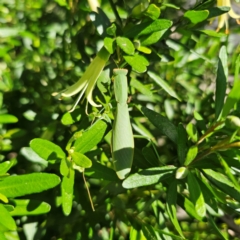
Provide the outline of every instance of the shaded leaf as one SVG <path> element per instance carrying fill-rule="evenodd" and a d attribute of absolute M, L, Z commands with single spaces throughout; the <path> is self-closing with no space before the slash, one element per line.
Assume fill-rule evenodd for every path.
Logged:
<path fill-rule="evenodd" d="M 151 34 L 151 33 L 165 29 L 167 29 L 171 27 L 172 23 L 170 20 L 164 19 L 159 19 L 155 20 L 152 20 L 140 23 L 140 24 L 134 26 L 129 29 L 127 29 L 124 33 L 125 36 L 130 38 L 133 37 L 149 34 Z"/>
<path fill-rule="evenodd" d="M 118 178 L 115 171 L 114 170 L 103 165 L 95 161 L 92 161 L 92 167 L 84 170 L 85 175 L 94 178 L 101 179 L 109 181 L 118 181 Z"/>
<path fill-rule="evenodd" d="M 160 114 L 153 111 L 145 107 L 142 107 L 141 109 L 143 113 L 155 127 L 156 127 L 164 134 L 168 137 L 175 143 L 177 143 L 177 129 L 175 125 L 165 117 Z"/>
<path fill-rule="evenodd" d="M 215 119 L 218 119 L 222 111 L 224 104 L 224 102 L 226 90 L 227 84 L 226 86 L 228 76 L 228 72 L 227 53 L 226 46 L 222 46 L 220 50 L 219 56 L 217 73 L 216 84 L 215 103 Z"/>
<path fill-rule="evenodd" d="M 126 179 L 123 182 L 122 186 L 127 189 L 135 188 L 137 187 L 146 186 L 157 183 L 158 182 L 161 180 L 166 178 L 172 175 L 173 172 L 176 168 L 174 166 L 166 166 L 162 167 L 158 167 L 146 169 L 139 172 L 131 175 Z"/>
<path fill-rule="evenodd" d="M 185 128 L 184 128 L 182 123 L 179 123 L 177 130 L 177 144 L 178 158 L 180 163 L 183 164 L 185 160 L 186 153 L 187 147 L 187 134 Z"/>
<path fill-rule="evenodd" d="M 14 205 L 14 209 L 10 212 L 11 216 L 26 216 L 35 215 L 44 214 L 50 211 L 51 207 L 48 203 L 37 200 L 27 199 L 21 199 L 17 200 L 12 200 L 11 203 L 12 204 Z"/>

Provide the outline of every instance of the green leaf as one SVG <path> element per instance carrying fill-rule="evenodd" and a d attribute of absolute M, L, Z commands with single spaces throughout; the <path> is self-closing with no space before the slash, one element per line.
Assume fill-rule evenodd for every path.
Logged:
<path fill-rule="evenodd" d="M 110 54 L 113 54 L 114 50 L 114 44 L 115 40 L 113 38 L 105 37 L 104 40 L 104 46 Z"/>
<path fill-rule="evenodd" d="M 178 232 L 182 237 L 184 237 L 182 233 L 182 231 L 178 221 L 176 213 L 177 213 L 176 207 L 177 197 L 177 182 L 175 179 L 174 182 L 173 180 L 168 188 L 166 203 L 167 211 L 168 215 L 171 220 L 171 221 Z"/>
<path fill-rule="evenodd" d="M 144 13 L 144 15 L 148 16 L 149 17 L 154 20 L 159 18 L 161 11 L 159 7 L 158 7 L 154 4 L 150 4 L 147 9 Z"/>
<path fill-rule="evenodd" d="M 62 176 L 68 176 L 69 172 L 70 164 L 69 160 L 67 158 L 63 158 L 61 161 L 60 166 L 60 172 Z"/>
<path fill-rule="evenodd" d="M 215 231 L 220 238 L 220 239 L 224 240 L 228 240 L 229 239 L 225 237 L 220 230 L 216 224 L 214 220 L 211 216 L 211 214 L 208 214 L 208 218 L 209 222 L 212 226 Z"/>
<path fill-rule="evenodd" d="M 57 145 L 47 140 L 39 138 L 34 138 L 30 143 L 30 147 L 42 158 L 46 160 L 51 163 L 54 163 L 60 161 L 61 159 L 66 157 L 66 156 L 62 149 Z"/>
<path fill-rule="evenodd" d="M 165 91 L 171 96 L 179 100 L 180 102 L 181 100 L 180 98 L 176 93 L 168 84 L 168 83 L 161 78 L 153 72 L 148 71 L 148 76 L 149 74 L 150 78 L 154 80 L 156 84 L 157 83 L 160 87 L 162 87 L 164 91 Z"/>
<path fill-rule="evenodd" d="M 221 32 L 217 32 L 213 30 L 200 30 L 198 31 L 208 36 L 212 37 L 216 37 L 221 38 L 227 36 L 227 34 Z"/>
<path fill-rule="evenodd" d="M 210 169 L 203 169 L 203 173 L 204 172 L 207 179 L 218 188 L 223 192 L 234 198 L 235 200 L 240 201 L 240 192 L 239 190 L 235 188 L 234 184 L 224 175 L 220 173 L 214 171 Z"/>
<path fill-rule="evenodd" d="M 141 83 L 141 82 L 136 79 L 132 78 L 130 82 L 130 86 L 135 88 L 137 90 L 143 94 L 147 96 L 151 96 L 153 95 L 151 90 L 146 86 Z"/>
<path fill-rule="evenodd" d="M 112 23 L 111 26 L 106 29 L 107 34 L 111 36 L 115 36 L 116 34 L 117 27 L 116 27 L 115 23 Z"/>
<path fill-rule="evenodd" d="M 62 203 L 62 207 L 64 215 L 67 216 L 71 213 L 72 207 L 73 196 L 74 190 L 74 184 L 75 172 L 74 170 L 70 168 L 69 175 L 70 176 L 64 176 L 61 183 L 61 187 Z"/>
<path fill-rule="evenodd" d="M 9 161 L 5 161 L 1 163 L 0 164 L 0 175 L 3 175 L 8 172 L 9 169 L 16 164 L 16 159 L 12 159 Z"/>
<path fill-rule="evenodd" d="M 92 161 L 92 167 L 84 170 L 85 175 L 90 177 L 93 178 L 107 180 L 105 181 L 110 181 L 115 182 L 113 181 L 118 181 L 118 178 L 115 171 L 114 170 L 103 165 L 95 161 Z"/>
<path fill-rule="evenodd" d="M 3 138 L 9 138 L 13 139 L 14 138 L 18 138 L 23 136 L 26 135 L 26 130 L 25 130 L 18 128 L 13 128 L 15 129 L 11 129 L 6 132 L 3 136 L 5 137 Z"/>
<path fill-rule="evenodd" d="M 227 85 L 226 85 L 228 77 L 228 66 L 227 53 L 226 46 L 222 46 L 220 50 L 219 57 L 217 73 L 216 84 L 215 103 L 215 119 L 217 120 L 219 117 L 222 111 L 224 104 L 224 102 L 226 90 Z"/>
<path fill-rule="evenodd" d="M 212 188 L 208 183 L 207 186 L 203 180 L 202 182 L 202 179 L 198 181 L 199 185 L 201 189 L 201 191 L 203 195 L 205 202 L 210 207 L 216 212 L 218 212 L 218 206 L 217 199 L 213 192 L 212 193 Z"/>
<path fill-rule="evenodd" d="M 168 137 L 175 143 L 177 143 L 177 129 L 175 125 L 165 117 L 145 107 L 142 107 L 141 109 L 143 113 L 155 127 L 156 127 L 164 134 Z"/>
<path fill-rule="evenodd" d="M 117 37 L 116 40 L 117 45 L 127 54 L 130 55 L 134 55 L 135 49 L 133 44 L 128 38 L 122 37 Z"/>
<path fill-rule="evenodd" d="M 11 231 L 13 231 L 17 230 L 17 228 L 16 224 L 14 220 L 8 211 L 4 206 L 4 205 L 0 203 L 0 223 L 5 227 Z"/>
<path fill-rule="evenodd" d="M 173 166 L 166 166 L 162 167 L 157 167 L 146 169 L 143 170 L 137 173 L 131 175 L 126 179 L 123 181 L 122 186 L 127 189 L 135 188 L 137 187 L 146 186 L 157 183 L 161 180 L 166 178 L 172 175 L 173 172 L 176 168 Z"/>
<path fill-rule="evenodd" d="M 133 68 L 133 70 L 139 73 L 142 73 L 146 71 L 149 64 L 148 60 L 144 57 L 140 55 L 136 54 L 133 56 L 123 56 L 123 57 L 128 64 Z"/>
<path fill-rule="evenodd" d="M 1 193 L 0 194 L 0 200 L 5 203 L 8 203 L 8 198 L 4 195 Z"/>
<path fill-rule="evenodd" d="M 48 162 L 42 158 L 33 150 L 29 147 L 23 147 L 20 152 L 21 154 L 22 155 L 28 160 L 35 163 L 38 163 L 46 167 L 48 166 Z"/>
<path fill-rule="evenodd" d="M 147 224 L 144 224 L 142 227 L 142 231 L 145 237 L 150 240 L 150 239 L 153 240 L 158 240 L 158 239 L 154 230 L 152 226 Z"/>
<path fill-rule="evenodd" d="M 81 153 L 77 152 L 73 152 L 72 154 L 71 152 L 71 156 L 74 163 L 78 166 L 82 168 L 90 168 L 92 165 L 92 161 L 87 157 Z"/>
<path fill-rule="evenodd" d="M 37 200 L 27 199 L 22 199 L 20 200 L 13 200 L 12 199 L 11 204 L 13 203 L 14 207 L 13 211 L 10 212 L 11 216 L 26 216 L 43 214 L 47 213 L 50 211 L 51 207 L 48 203 Z"/>
<path fill-rule="evenodd" d="M 214 7 L 208 8 L 209 13 L 208 18 L 210 18 L 208 19 L 213 18 L 228 12 L 231 8 L 226 6 L 222 6 L 224 7 Z"/>
<path fill-rule="evenodd" d="M 89 151 L 99 143 L 102 139 L 104 135 L 107 128 L 107 126 L 106 122 L 100 120 L 95 123 L 88 129 L 84 132 L 83 132 L 82 136 L 77 139 L 74 144 L 74 150 L 75 152 L 79 152 L 83 154 Z"/>
<path fill-rule="evenodd" d="M 5 232 L 0 232 L 0 239 L 3 240 L 9 240 L 9 238 L 6 238 L 5 234 L 3 233 Z"/>
<path fill-rule="evenodd" d="M 240 61 L 240 55 L 239 55 L 235 63 L 236 64 L 235 69 L 235 78 L 233 87 L 227 97 L 225 104 L 224 104 L 222 117 L 225 118 L 229 113 L 236 103 L 240 101 L 240 96 L 239 92 L 240 86 L 240 82 L 238 78 L 239 73 Z"/>
<path fill-rule="evenodd" d="M 16 176 L 10 176 L 5 178 L 1 181 L 0 182 L 0 192 L 6 196 L 6 197 L 11 198 L 27 195 L 27 194 L 38 193 L 47 190 L 56 186 L 60 183 L 60 179 L 57 175 L 53 174 L 43 173 L 33 173 L 31 174 L 22 175 Z"/>
<path fill-rule="evenodd" d="M 196 219 L 200 221 L 202 221 L 202 219 L 196 211 L 196 209 L 194 205 L 188 198 L 184 198 L 184 208 L 189 215 Z"/>
<path fill-rule="evenodd" d="M 198 153 L 198 146 L 196 145 L 194 145 L 190 147 L 187 153 L 186 158 L 184 162 L 184 166 L 187 166 L 194 160 Z"/>
<path fill-rule="evenodd" d="M 178 157 L 179 161 L 181 164 L 182 165 L 184 163 L 186 154 L 187 146 L 187 134 L 185 128 L 184 128 L 182 123 L 179 123 L 177 130 L 177 145 Z"/>
<path fill-rule="evenodd" d="M 134 38 L 144 35 L 150 34 L 154 32 L 159 31 L 170 28 L 172 26 L 172 22 L 170 20 L 164 19 L 158 19 L 156 20 L 152 20 L 140 23 L 140 24 L 132 26 L 132 27 L 127 29 L 124 33 L 124 37 L 125 36 L 129 38 Z"/>
<path fill-rule="evenodd" d="M 209 12 L 208 10 L 200 10 L 196 11 L 194 10 L 190 10 L 186 12 L 185 11 L 184 17 L 189 19 L 193 24 L 196 24 L 205 20 L 208 18 Z"/>
<path fill-rule="evenodd" d="M 7 114 L 0 114 L 0 124 L 7 124 L 14 123 L 18 122 L 18 118 L 13 115 Z"/>
<path fill-rule="evenodd" d="M 186 127 L 187 134 L 188 134 L 190 138 L 194 143 L 198 141 L 198 133 L 196 128 L 194 124 L 193 123 L 189 123 Z"/>
<path fill-rule="evenodd" d="M 143 36 L 139 38 L 141 45 L 142 46 L 148 46 L 153 44 L 159 41 L 164 34 L 167 30 L 166 28 L 165 30 L 154 32 L 149 35 L 143 35 Z"/>
<path fill-rule="evenodd" d="M 79 122 L 83 113 L 83 109 L 81 108 L 77 108 L 79 109 L 76 109 L 72 112 L 67 112 L 63 115 L 61 119 L 61 123 L 64 125 L 71 125 L 76 122 Z"/>
<path fill-rule="evenodd" d="M 197 180 L 194 175 L 190 171 L 188 174 L 188 187 L 190 195 L 190 198 L 193 203 L 195 207 L 195 209 L 197 213 L 200 217 L 205 217 L 206 213 L 206 208 L 204 198 L 200 187 Z"/>

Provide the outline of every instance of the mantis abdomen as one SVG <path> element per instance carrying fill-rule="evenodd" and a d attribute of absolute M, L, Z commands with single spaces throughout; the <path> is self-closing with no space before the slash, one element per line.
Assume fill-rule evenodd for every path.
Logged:
<path fill-rule="evenodd" d="M 114 69 L 114 86 L 115 94 L 117 105 L 113 127 L 112 136 L 112 149 L 113 161 L 115 169 L 117 174 L 120 179 L 124 179 L 128 175 L 131 170 L 132 163 L 133 159 L 134 147 L 133 135 L 130 120 L 127 102 L 127 93 L 128 89 L 127 84 L 127 69 Z"/>

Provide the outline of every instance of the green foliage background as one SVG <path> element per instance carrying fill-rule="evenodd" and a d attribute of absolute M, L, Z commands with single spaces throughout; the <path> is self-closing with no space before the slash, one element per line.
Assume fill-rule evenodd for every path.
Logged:
<path fill-rule="evenodd" d="M 102 1 L 98 13 L 92 12 L 87 1 L 43 0 L 2 0 L 0 4 L 0 125 L 0 194 L 2 217 L 0 212 L 0 239 L 129 239 L 133 240 L 156 239 L 240 239 L 239 215 L 240 188 L 239 183 L 240 154 L 239 149 L 239 100 L 240 96 L 239 71 L 239 46 L 234 39 L 238 38 L 240 30 L 236 23 L 230 18 L 230 34 L 226 35 L 223 29 L 216 33 L 214 25 L 208 26 L 212 18 L 229 11 L 229 8 L 217 8 L 215 0 L 187 3 L 176 1 Z M 116 106 L 112 74 L 113 68 L 128 68 L 129 113 L 134 134 L 141 136 L 134 138 L 135 146 L 131 175 L 123 181 L 118 180 L 113 167 L 111 152 L 111 132 Z M 97 82 L 93 95 L 95 101 L 103 105 L 99 109 L 88 104 L 86 113 L 86 100 L 80 102 L 72 113 L 68 113 L 77 97 L 58 99 L 51 94 L 59 92 L 78 81 L 103 45 L 112 50 L 110 58 Z M 147 33 L 138 33 L 137 25 L 146 24 Z M 72 162 L 73 157 L 81 159 L 80 170 Z M 21 185 L 17 185 L 21 180 L 13 178 L 15 174 L 26 178 Z M 40 172 L 44 172 L 46 183 L 41 185 Z M 24 191 L 24 184 L 28 181 L 30 191 Z M 18 207 L 22 204 L 26 207 L 21 215 Z M 158 22 L 156 31 L 148 25 Z M 126 45 L 122 45 L 125 40 L 116 37 L 128 38 Z M 75 146 L 75 155 L 69 150 Z M 91 200 L 96 208 L 94 212 L 91 206 Z M 87 183 L 84 183 L 83 168 Z M 93 199 L 89 199 L 88 188 Z M 6 187 L 15 193 L 5 191 Z"/>

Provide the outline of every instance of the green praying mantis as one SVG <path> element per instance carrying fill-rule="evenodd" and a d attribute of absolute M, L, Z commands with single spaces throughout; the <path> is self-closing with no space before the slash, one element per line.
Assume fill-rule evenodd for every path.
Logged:
<path fill-rule="evenodd" d="M 127 101 L 128 97 L 128 89 L 127 78 L 126 76 L 128 72 L 126 69 L 113 69 L 114 81 L 114 87 L 115 97 L 117 104 L 115 115 L 115 119 L 113 124 L 112 137 L 112 149 L 113 163 L 117 174 L 120 179 L 124 179 L 130 173 L 133 159 L 134 148 L 134 144 L 133 135 L 129 114 Z"/>

